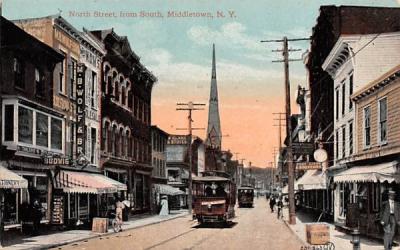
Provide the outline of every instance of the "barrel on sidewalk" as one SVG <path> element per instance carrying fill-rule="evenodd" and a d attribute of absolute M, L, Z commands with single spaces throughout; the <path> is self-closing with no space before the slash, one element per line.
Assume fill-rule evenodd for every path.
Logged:
<path fill-rule="evenodd" d="M 92 230 L 93 232 L 100 233 L 107 233 L 108 231 L 108 218 L 103 218 L 95 217 L 94 219 L 93 217 Z"/>
<path fill-rule="evenodd" d="M 309 223 L 307 224 L 306 225 L 306 232 L 307 242 L 312 245 L 322 245 L 327 244 L 330 240 L 330 229 L 328 224 L 324 223 Z"/>

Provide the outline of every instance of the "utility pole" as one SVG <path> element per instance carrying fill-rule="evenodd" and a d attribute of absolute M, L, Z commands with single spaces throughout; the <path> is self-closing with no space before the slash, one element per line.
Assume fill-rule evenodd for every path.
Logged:
<path fill-rule="evenodd" d="M 189 165 L 189 177 L 188 181 L 189 183 L 188 206 L 189 214 L 192 214 L 192 131 L 195 130 L 199 130 L 204 128 L 192 128 L 192 124 L 193 120 L 192 117 L 192 111 L 199 110 L 204 110 L 204 108 L 198 108 L 201 106 L 205 106 L 205 104 L 199 103 L 194 103 L 190 101 L 191 102 L 185 103 L 177 103 L 177 106 L 185 106 L 182 108 L 176 108 L 176 110 L 184 111 L 188 111 L 188 143 Z"/>
<path fill-rule="evenodd" d="M 309 40 L 309 38 L 288 39 L 288 38 L 284 36 L 282 40 L 266 40 L 260 42 L 276 42 L 283 43 L 283 50 L 273 50 L 273 52 L 282 52 L 283 60 L 273 61 L 274 62 L 284 62 L 285 90 L 285 100 L 286 122 L 286 128 L 287 126 L 286 134 L 288 139 L 287 142 L 287 153 L 288 173 L 289 211 L 289 224 L 293 225 L 296 224 L 295 204 L 294 193 L 294 179 L 295 167 L 293 159 L 292 142 L 292 129 L 291 122 L 290 91 L 289 68 L 289 61 L 301 61 L 301 59 L 289 59 L 289 52 L 294 51 L 300 51 L 300 49 L 288 49 L 288 41 L 300 41 Z"/>
<path fill-rule="evenodd" d="M 277 118 L 273 120 L 278 121 L 278 124 L 276 124 L 272 125 L 278 127 L 279 131 L 279 152 L 281 151 L 282 143 L 282 138 L 281 134 L 282 130 L 282 125 L 283 127 L 282 121 L 284 121 L 287 119 L 281 116 L 286 115 L 286 113 L 273 113 L 273 115 L 276 115 L 280 117 Z"/>

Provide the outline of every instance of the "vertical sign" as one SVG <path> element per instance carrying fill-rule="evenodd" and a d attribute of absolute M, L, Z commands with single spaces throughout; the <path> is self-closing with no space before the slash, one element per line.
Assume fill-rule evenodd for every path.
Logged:
<path fill-rule="evenodd" d="M 86 133 L 85 126 L 85 74 L 86 68 L 83 63 L 78 63 L 77 65 L 76 100 L 76 153 L 77 157 L 85 154 L 85 137 Z"/>

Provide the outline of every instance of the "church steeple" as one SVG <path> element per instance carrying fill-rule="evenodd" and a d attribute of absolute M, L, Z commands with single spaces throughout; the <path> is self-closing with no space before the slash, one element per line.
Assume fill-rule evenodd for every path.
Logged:
<path fill-rule="evenodd" d="M 216 74 L 216 65 L 215 48 L 215 44 L 213 44 L 212 61 L 212 67 L 211 86 L 210 90 L 209 109 L 208 119 L 207 138 L 207 145 L 216 148 L 221 148 L 221 133 L 220 120 L 218 102 L 218 94 Z"/>

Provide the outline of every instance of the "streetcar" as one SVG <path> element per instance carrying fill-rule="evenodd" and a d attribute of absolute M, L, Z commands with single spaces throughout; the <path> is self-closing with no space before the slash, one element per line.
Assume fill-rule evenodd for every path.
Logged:
<path fill-rule="evenodd" d="M 239 207 L 253 207 L 254 197 L 254 188 L 253 188 L 250 186 L 242 186 L 238 188 L 238 203 Z"/>
<path fill-rule="evenodd" d="M 215 171 L 210 171 L 208 172 L 204 172 L 202 177 L 193 177 L 193 184 L 192 188 L 193 192 L 193 214 L 200 224 L 203 223 L 210 223 L 219 222 L 226 223 L 232 220 L 235 215 L 234 209 L 236 201 L 236 185 L 227 173 Z"/>

